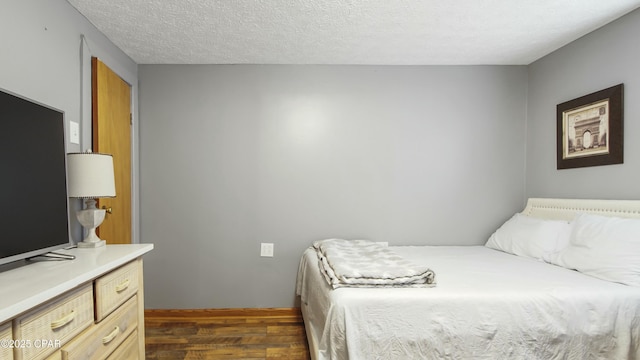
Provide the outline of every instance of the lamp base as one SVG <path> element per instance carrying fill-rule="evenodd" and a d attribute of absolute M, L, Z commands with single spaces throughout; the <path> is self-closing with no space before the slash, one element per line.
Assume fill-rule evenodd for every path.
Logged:
<path fill-rule="evenodd" d="M 105 245 L 106 241 L 99 238 L 96 233 L 96 229 L 104 220 L 106 213 L 105 209 L 97 209 L 95 206 L 95 200 L 91 199 L 87 199 L 86 202 L 87 208 L 76 213 L 77 217 L 82 226 L 86 229 L 87 233 L 83 241 L 77 244 L 78 248 L 97 248 Z"/>
<path fill-rule="evenodd" d="M 100 240 L 95 242 L 88 241 L 84 241 L 77 243 L 77 247 L 80 248 L 94 248 L 101 247 L 106 245 L 106 241 L 104 240 Z"/>

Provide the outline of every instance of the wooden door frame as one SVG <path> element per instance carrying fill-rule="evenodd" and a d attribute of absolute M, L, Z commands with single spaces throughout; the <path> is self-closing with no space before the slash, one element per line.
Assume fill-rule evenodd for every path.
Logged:
<path fill-rule="evenodd" d="M 131 128 L 131 238 L 131 243 L 140 243 L 140 231 L 139 224 L 140 220 L 139 211 L 140 207 L 139 202 L 140 197 L 139 184 L 139 150 L 138 135 L 139 131 L 138 116 L 138 82 L 137 73 L 132 73 L 126 69 L 96 43 L 89 40 L 83 35 L 81 35 L 81 91 L 82 97 L 80 106 L 81 110 L 81 130 L 80 148 L 82 152 L 93 148 L 92 143 L 92 88 L 91 61 L 92 57 L 96 57 L 111 69 L 127 83 L 131 88 L 131 101 L 130 105 L 133 124 Z"/>

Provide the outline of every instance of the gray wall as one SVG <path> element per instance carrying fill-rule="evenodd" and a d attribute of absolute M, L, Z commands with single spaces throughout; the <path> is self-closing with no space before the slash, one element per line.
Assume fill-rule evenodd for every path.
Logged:
<path fill-rule="evenodd" d="M 314 240 L 329 237 L 366 238 L 398 244 L 480 244 L 510 214 L 520 209 L 526 196 L 544 196 L 640 199 L 640 143 L 633 141 L 640 130 L 639 54 L 635 35 L 640 33 L 640 10 L 636 11 L 525 67 L 203 66 L 141 66 L 141 112 L 142 241 L 157 244 L 146 260 L 147 308 L 197 308 L 293 306 L 295 273 L 301 252 Z M 67 120 L 81 123 L 82 145 L 68 145 L 69 152 L 90 147 L 90 105 L 89 58 L 96 55 L 133 86 L 134 121 L 137 117 L 137 65 L 64 1 L 4 0 L 0 14 L 0 88 L 62 110 Z M 620 83 L 625 83 L 625 164 L 557 171 L 555 160 L 555 110 L 557 104 Z M 275 242 L 275 258 L 259 258 L 259 242 Z M 137 189 L 137 159 L 134 154 L 134 185 Z"/>
<path fill-rule="evenodd" d="M 640 32 L 640 9 L 576 41 L 537 61 L 529 66 L 527 133 L 527 176 L 526 195 L 532 197 L 554 197 L 640 199 L 640 144 L 638 140 L 640 132 L 640 76 L 638 36 Z M 556 105 L 569 100 L 615 85 L 624 82 L 624 164 L 574 169 L 556 170 Z"/>
<path fill-rule="evenodd" d="M 0 10 L 0 88 L 58 109 L 64 111 L 66 121 L 73 121 L 80 124 L 82 136 L 81 145 L 67 144 L 68 152 L 84 150 L 91 147 L 90 129 L 91 125 L 90 108 L 90 68 L 87 68 L 87 61 L 92 55 L 98 57 L 134 86 L 134 109 L 137 109 L 137 65 L 111 42 L 64 0 L 3 0 Z M 71 219 L 74 241 L 81 240 L 80 227 L 72 213 Z M 73 210 L 79 206 L 80 202 L 71 201 Z M 81 45 L 81 37 L 84 33 L 86 41 Z"/>
<path fill-rule="evenodd" d="M 365 238 L 397 244 L 482 244 L 499 223 L 523 206 L 526 97 L 526 66 L 418 67 L 350 66 L 306 66 L 141 65 L 139 69 L 140 87 L 141 241 L 155 243 L 155 250 L 145 258 L 146 305 L 153 308 L 293 307 L 296 271 L 301 254 L 314 240 L 332 237 Z M 260 242 L 275 243 L 275 258 L 259 258 Z"/>

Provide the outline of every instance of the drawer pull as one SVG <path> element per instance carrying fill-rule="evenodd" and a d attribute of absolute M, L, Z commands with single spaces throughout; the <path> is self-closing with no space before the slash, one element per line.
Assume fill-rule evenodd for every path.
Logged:
<path fill-rule="evenodd" d="M 76 313 L 72 310 L 70 313 L 63 317 L 57 320 L 53 321 L 50 325 L 52 330 L 55 330 L 60 328 L 66 325 L 71 322 L 74 318 Z"/>
<path fill-rule="evenodd" d="M 108 335 L 102 338 L 102 343 L 106 345 L 107 344 L 110 342 L 119 334 L 120 330 L 119 326 L 116 326 L 112 332 Z"/>
<path fill-rule="evenodd" d="M 120 293 L 121 292 L 125 290 L 129 287 L 130 281 L 131 280 L 127 279 L 120 284 L 115 287 L 116 292 Z"/>

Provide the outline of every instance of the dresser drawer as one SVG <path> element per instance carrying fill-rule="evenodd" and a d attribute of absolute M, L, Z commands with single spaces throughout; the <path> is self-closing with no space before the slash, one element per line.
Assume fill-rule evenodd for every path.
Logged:
<path fill-rule="evenodd" d="M 138 261 L 134 261 L 100 278 L 96 279 L 95 283 L 96 305 L 96 321 L 100 321 L 137 292 L 139 283 L 139 276 Z"/>
<path fill-rule="evenodd" d="M 14 339 L 27 339 L 33 341 L 44 339 L 64 345 L 68 341 L 83 330 L 93 324 L 94 320 L 93 299 L 93 289 L 92 284 L 87 284 L 75 290 L 48 304 L 43 305 L 29 313 L 16 319 L 14 327 L 15 332 Z M 45 346 L 36 347 L 32 346 L 18 350 L 21 356 L 17 357 L 27 360 L 41 359 L 54 352 L 57 348 Z"/>
<path fill-rule="evenodd" d="M 137 330 L 134 330 L 132 334 L 128 336 L 126 340 L 106 359 L 108 360 L 139 360 L 138 337 Z"/>
<path fill-rule="evenodd" d="M 57 348 L 56 352 L 55 352 L 45 359 L 48 360 L 62 360 L 62 354 L 59 348 L 58 350 Z"/>
<path fill-rule="evenodd" d="M 0 325 L 0 341 L 3 341 L 3 345 L 7 344 L 7 346 L 0 346 L 0 359 L 6 359 L 10 360 L 13 359 L 13 350 L 8 344 L 11 344 L 11 340 L 13 339 L 11 326 L 11 322 L 9 322 L 4 324 Z"/>
<path fill-rule="evenodd" d="M 137 295 L 131 298 L 102 322 L 94 325 L 67 345 L 62 348 L 62 360 L 95 360 L 106 359 L 137 327 L 138 312 Z"/>

